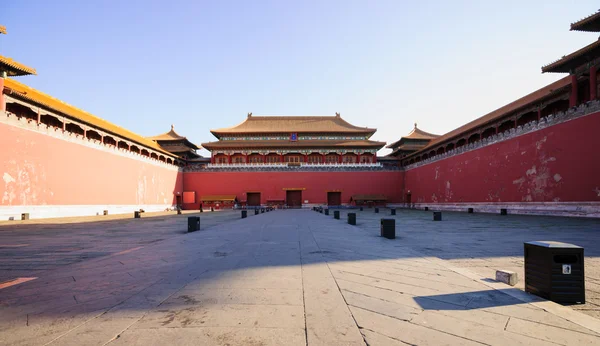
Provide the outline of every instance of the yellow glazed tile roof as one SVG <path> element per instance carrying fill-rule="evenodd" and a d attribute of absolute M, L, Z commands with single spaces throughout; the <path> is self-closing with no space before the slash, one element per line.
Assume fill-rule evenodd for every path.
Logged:
<path fill-rule="evenodd" d="M 5 70 L 9 76 L 19 76 L 32 74 L 37 75 L 37 73 L 35 69 L 29 67 L 15 61 L 9 57 L 5 57 L 0 55 L 0 71 Z"/>
<path fill-rule="evenodd" d="M 235 126 L 213 130 L 210 131 L 217 137 L 228 134 L 261 133 L 291 133 L 295 132 L 314 133 L 322 132 L 331 133 L 364 133 L 373 134 L 377 130 L 371 128 L 354 126 L 342 119 L 338 113 L 334 116 L 252 116 L 250 113 L 245 121 Z"/>
<path fill-rule="evenodd" d="M 82 110 L 61 101 L 35 89 L 7 77 L 4 84 L 6 88 L 16 93 L 15 97 L 19 98 L 23 98 L 73 118 L 91 126 L 93 126 L 123 138 L 152 149 L 175 158 L 176 156 L 163 149 L 155 142 L 116 125 Z"/>
<path fill-rule="evenodd" d="M 0 34 L 7 34 L 6 27 L 2 25 L 0 25 Z"/>

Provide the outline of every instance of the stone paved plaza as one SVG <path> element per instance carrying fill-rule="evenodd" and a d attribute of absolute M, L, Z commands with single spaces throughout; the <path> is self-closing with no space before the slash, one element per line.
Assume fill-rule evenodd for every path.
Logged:
<path fill-rule="evenodd" d="M 0 223 L 0 282 L 25 277 L 19 285 L 12 280 L 0 285 L 0 345 L 449 345 L 600 345 L 600 277 L 598 267 L 600 255 L 600 231 L 597 220 L 539 217 L 443 213 L 443 222 L 433 222 L 429 211 L 399 210 L 396 216 L 397 240 L 379 238 L 379 218 L 391 216 L 386 208 L 376 215 L 372 208 L 358 213 L 357 226 L 348 226 L 344 210 L 340 221 L 310 210 L 279 210 L 240 220 L 238 211 L 180 215 L 159 215 L 137 219 L 119 217 L 64 220 Z M 586 247 L 587 304 L 565 307 L 522 292 L 523 241 L 557 239 Z M 521 282 L 515 288 L 493 281 L 495 268 L 519 271 Z M 202 231 L 186 233 L 188 215 L 201 215 Z"/>

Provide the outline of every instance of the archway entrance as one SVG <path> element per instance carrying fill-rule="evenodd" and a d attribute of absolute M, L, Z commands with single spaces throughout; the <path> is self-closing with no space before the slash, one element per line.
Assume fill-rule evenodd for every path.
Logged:
<path fill-rule="evenodd" d="M 330 206 L 337 206 L 341 205 L 341 192 L 327 192 L 327 204 Z"/>
<path fill-rule="evenodd" d="M 286 191 L 286 205 L 290 208 L 300 208 L 302 205 L 302 191 L 300 190 L 290 190 Z"/>
<path fill-rule="evenodd" d="M 261 204 L 261 193 L 259 192 L 248 192 L 247 195 L 247 205 L 250 206 L 260 206 Z"/>

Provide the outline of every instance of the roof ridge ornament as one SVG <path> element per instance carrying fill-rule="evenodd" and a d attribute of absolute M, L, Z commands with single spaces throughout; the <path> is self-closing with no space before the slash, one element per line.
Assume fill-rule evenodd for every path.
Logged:
<path fill-rule="evenodd" d="M 252 112 L 249 112 L 247 115 L 248 118 L 251 118 L 252 116 Z"/>
<path fill-rule="evenodd" d="M 341 117 L 339 112 L 336 112 L 335 115 L 338 119 L 339 118 Z"/>
<path fill-rule="evenodd" d="M 171 124 L 171 131 L 174 131 L 174 124 Z"/>

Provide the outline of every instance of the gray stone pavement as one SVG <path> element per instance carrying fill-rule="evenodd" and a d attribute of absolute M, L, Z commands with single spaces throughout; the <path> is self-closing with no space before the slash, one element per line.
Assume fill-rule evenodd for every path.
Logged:
<path fill-rule="evenodd" d="M 495 279 L 495 270 L 502 269 L 518 272 L 519 282 L 515 287 L 524 289 L 524 276 L 523 243 L 528 241 L 543 240 L 552 240 L 575 244 L 585 248 L 586 304 L 571 306 L 572 308 L 600 319 L 600 220 L 591 219 L 542 216 L 477 214 L 471 214 L 455 212 L 443 212 L 443 222 L 432 222 L 432 211 L 397 209 L 397 216 L 391 216 L 389 208 L 381 208 L 377 215 L 373 209 L 365 208 L 361 211 L 351 211 L 357 213 L 357 227 L 367 229 L 370 235 L 375 236 L 379 233 L 379 219 L 384 218 L 392 218 L 396 219 L 397 235 L 401 243 L 425 255 L 438 257 L 455 266 L 467 268 L 485 278 Z M 347 212 L 342 210 L 342 217 L 345 221 Z"/>
<path fill-rule="evenodd" d="M 186 225 L 184 217 L 170 217 L 160 240 L 139 246 L 133 239 L 140 239 L 139 232 L 152 234 L 159 223 L 147 222 L 137 231 L 97 246 L 96 252 L 111 247 L 108 255 L 57 265 L 42 271 L 27 272 L 28 266 L 18 273 L 37 279 L 0 290 L 0 345 L 284 345 L 476 345 L 537 344 L 586 345 L 600 344 L 600 321 L 590 316 L 529 296 L 519 296 L 520 290 L 506 286 L 491 287 L 489 282 L 480 280 L 472 267 L 452 260 L 485 255 L 464 244 L 463 251 L 473 251 L 474 255 L 443 257 L 444 251 L 424 253 L 418 237 L 403 235 L 397 240 L 378 238 L 378 217 L 360 213 L 358 226 L 347 225 L 344 221 L 306 210 L 284 210 L 238 219 L 238 211 L 200 232 L 180 234 Z M 413 233 L 423 232 L 423 237 L 433 238 L 437 233 L 424 216 L 400 213 L 397 224 L 411 223 Z M 79 224 L 71 236 L 110 233 L 102 223 Z M 47 238 L 29 237 L 28 244 L 42 247 Z M 73 225 L 65 225 L 55 236 L 62 239 Z M 128 220 L 114 227 L 128 229 L 133 225 Z M 112 248 L 122 242 L 132 251 Z M 44 261 L 52 261 L 53 256 L 40 253 Z M 5 265 L 4 250 L 0 249 L 0 258 Z M 375 226 L 368 221 L 372 216 Z"/>

